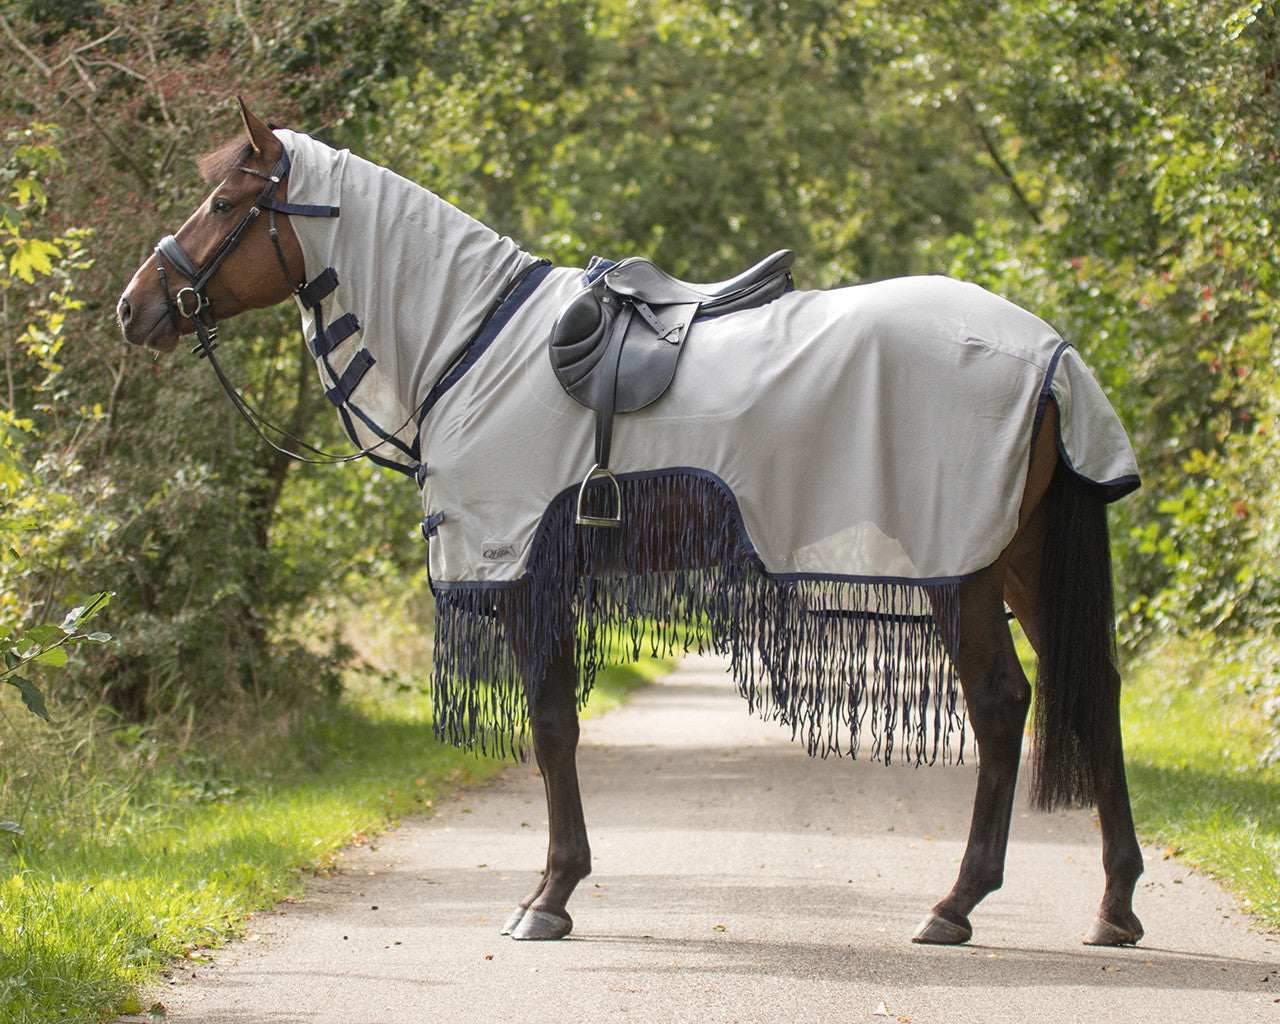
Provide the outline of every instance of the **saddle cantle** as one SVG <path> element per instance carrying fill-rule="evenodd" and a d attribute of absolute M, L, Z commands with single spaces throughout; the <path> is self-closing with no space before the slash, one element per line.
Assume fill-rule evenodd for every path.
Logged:
<path fill-rule="evenodd" d="M 685 337 L 693 321 L 764 305 L 791 289 L 793 251 L 781 250 L 735 277 L 706 285 L 676 279 L 645 258 L 630 258 L 610 268 L 568 304 L 551 330 L 549 345 L 551 364 L 559 382 L 573 399 L 596 413 L 595 463 L 579 489 L 577 522 L 582 525 L 621 526 L 620 489 L 608 467 L 614 414 L 641 410 L 658 399 L 670 387 Z M 588 483 L 601 477 L 611 480 L 619 514 L 607 517 L 586 516 L 582 508 Z"/>

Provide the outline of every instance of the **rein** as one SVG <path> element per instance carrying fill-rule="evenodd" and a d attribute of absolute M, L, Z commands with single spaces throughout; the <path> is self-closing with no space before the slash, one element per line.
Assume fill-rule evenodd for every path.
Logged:
<path fill-rule="evenodd" d="M 368 455 L 384 443 L 346 455 L 338 455 L 322 451 L 273 424 L 253 408 L 229 379 L 214 354 L 218 339 L 218 326 L 216 316 L 205 290 L 209 282 L 264 209 L 268 211 L 270 235 L 280 268 L 293 294 L 302 297 L 307 286 L 294 282 L 279 240 L 275 219 L 277 213 L 296 216 L 338 217 L 339 207 L 296 204 L 277 200 L 276 192 L 291 167 L 287 150 L 269 174 L 244 166 L 238 168 L 241 172 L 263 179 L 266 183 L 251 208 L 221 243 L 204 267 L 197 266 L 172 234 L 163 237 L 155 248 L 159 281 L 171 322 L 180 331 L 182 318 L 190 319 L 199 341 L 192 354 L 208 360 L 231 403 L 263 442 L 290 459 L 312 465 L 326 465 L 350 462 Z M 171 296 L 164 264 L 165 260 L 190 283 Z M 310 458 L 279 444 L 265 433 L 264 428 L 318 457 Z"/>

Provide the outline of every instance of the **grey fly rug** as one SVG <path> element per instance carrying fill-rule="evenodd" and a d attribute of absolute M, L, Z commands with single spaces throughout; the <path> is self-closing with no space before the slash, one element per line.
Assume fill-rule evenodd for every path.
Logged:
<path fill-rule="evenodd" d="M 336 220 L 294 219 L 312 282 L 301 300 L 305 331 L 327 393 L 351 438 L 380 463 L 413 475 L 421 486 L 437 615 L 433 688 L 438 731 L 452 742 L 503 752 L 520 748 L 529 702 L 520 670 L 539 679 L 568 621 L 574 623 L 584 699 L 599 663 L 637 655 L 644 641 L 660 652 L 693 643 L 729 652 L 737 685 L 754 709 L 785 721 L 812 753 L 856 753 L 865 727 L 874 739 L 874 756 L 931 762 L 962 726 L 955 681 L 935 620 L 953 613 L 958 583 L 993 563 L 1013 536 L 1032 446 L 1049 400 L 1059 409 L 1060 452 L 1073 470 L 1117 498 L 1139 486 L 1135 459 L 1122 426 L 1080 356 L 1038 317 L 973 285 L 936 277 L 898 279 L 828 291 L 791 291 L 764 307 L 697 322 L 690 328 L 671 389 L 648 408 L 616 418 L 611 464 L 623 483 L 624 535 L 572 523 L 577 486 L 592 464 L 594 417 L 561 390 L 547 357 L 547 334 L 562 309 L 602 267 L 552 269 L 429 192 L 375 165 L 296 133 L 280 131 L 291 158 L 289 200 L 339 206 Z M 700 564 L 667 571 L 617 572 L 618 566 L 678 565 L 693 550 Z M 670 533 L 674 503 L 684 534 Z M 517 667 L 512 645 L 532 659 Z"/>

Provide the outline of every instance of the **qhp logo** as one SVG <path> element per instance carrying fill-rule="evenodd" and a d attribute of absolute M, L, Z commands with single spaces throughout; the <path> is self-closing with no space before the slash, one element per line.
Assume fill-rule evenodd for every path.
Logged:
<path fill-rule="evenodd" d="M 515 544 L 508 542 L 487 541 L 483 546 L 482 553 L 485 560 L 499 562 L 512 562 L 518 560 L 518 554 Z"/>

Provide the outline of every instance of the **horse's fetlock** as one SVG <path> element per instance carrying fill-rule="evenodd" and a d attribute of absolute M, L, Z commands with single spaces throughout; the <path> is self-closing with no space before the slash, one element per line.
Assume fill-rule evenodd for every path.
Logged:
<path fill-rule="evenodd" d="M 552 855 L 549 859 L 547 868 L 549 873 L 559 878 L 571 878 L 577 880 L 585 879 L 591 872 L 590 855 L 574 852 L 560 855 Z"/>
<path fill-rule="evenodd" d="M 967 880 L 967 888 L 971 893 L 975 903 L 991 893 L 1000 890 L 1003 885 L 1003 869 L 980 870 Z"/>
<path fill-rule="evenodd" d="M 1145 865 L 1140 849 L 1135 849 L 1119 855 L 1104 856 L 1104 866 L 1108 879 L 1115 879 L 1131 891 L 1138 878 L 1144 873 Z"/>

